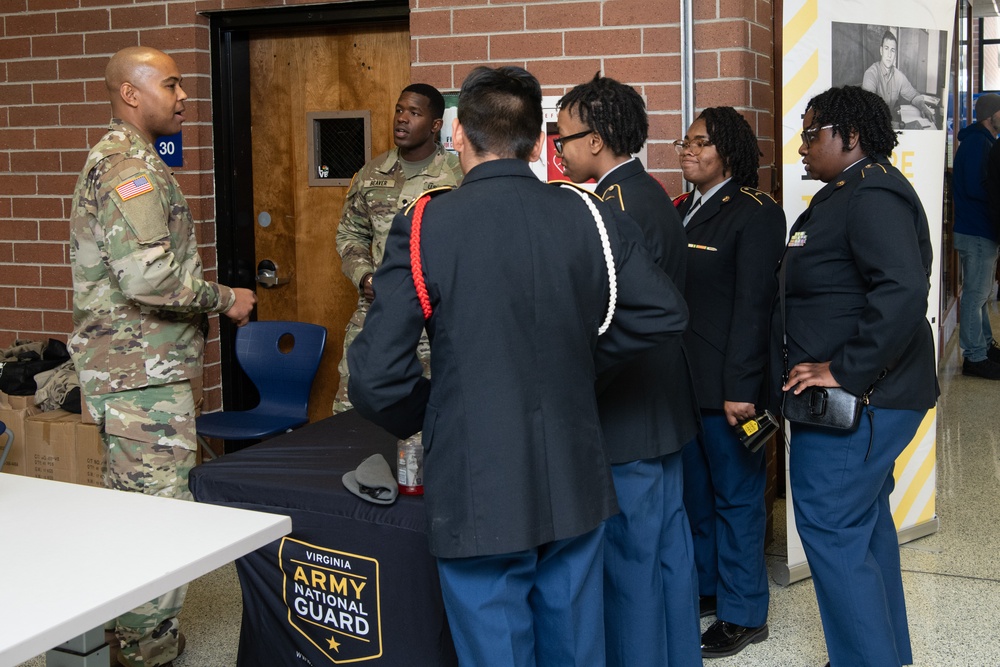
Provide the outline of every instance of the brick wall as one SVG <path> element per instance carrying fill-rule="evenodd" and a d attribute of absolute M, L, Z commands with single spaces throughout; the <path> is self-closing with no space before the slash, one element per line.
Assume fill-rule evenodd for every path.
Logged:
<path fill-rule="evenodd" d="M 513 64 L 525 67 L 540 79 L 546 95 L 560 95 L 598 72 L 632 85 L 646 96 L 650 116 L 649 169 L 666 184 L 670 193 L 679 193 L 682 182 L 671 142 L 684 134 L 681 119 L 680 3 L 676 1 L 620 0 L 563 1 L 559 2 L 503 0 L 457 2 L 453 0 L 411 0 L 411 78 L 449 89 L 458 88 L 468 71 L 481 64 Z M 698 0 L 694 2 L 695 34 L 696 111 L 707 106 L 732 105 L 743 111 L 761 139 L 762 157 L 761 188 L 770 189 L 774 156 L 773 123 L 772 4 L 770 0 Z"/>
<path fill-rule="evenodd" d="M 110 114 L 102 73 L 108 59 L 117 49 L 138 44 L 164 49 L 178 61 L 188 95 L 183 168 L 176 174 L 191 207 L 209 279 L 215 277 L 214 185 L 207 20 L 198 11 L 293 4 L 263 0 L 228 0 L 147 2 L 127 0 L 0 0 L 0 347 L 17 338 L 65 338 L 72 328 L 68 236 L 70 195 L 89 148 L 99 139 Z M 680 117 L 679 3 L 672 0 L 533 0 L 410 0 L 412 79 L 457 89 L 466 73 L 477 64 L 518 64 L 535 73 L 549 95 L 559 95 L 599 71 L 636 87 L 647 97 L 650 116 L 649 168 L 676 194 L 682 184 L 670 142 L 683 134 Z M 696 107 L 727 104 L 743 109 L 760 135 L 765 164 L 773 161 L 771 0 L 696 0 Z M 221 405 L 218 332 L 215 317 L 206 358 L 207 408 Z M 769 170 L 764 169 L 761 188 L 770 188 Z"/>

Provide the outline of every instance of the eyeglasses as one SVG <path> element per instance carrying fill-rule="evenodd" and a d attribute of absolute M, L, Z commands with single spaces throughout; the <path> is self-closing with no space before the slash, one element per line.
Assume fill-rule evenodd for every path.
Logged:
<path fill-rule="evenodd" d="M 554 138 L 553 141 L 554 146 L 557 152 L 562 154 L 565 142 L 584 137 L 592 133 L 594 131 L 588 128 L 587 130 L 567 136 L 563 137 Z"/>
<path fill-rule="evenodd" d="M 821 130 L 828 129 L 836 126 L 833 124 L 829 124 L 820 127 L 803 130 L 800 135 L 801 140 L 808 149 L 810 147 L 811 143 L 817 136 Z"/>
<path fill-rule="evenodd" d="M 705 147 L 715 145 L 712 141 L 704 139 L 694 139 L 692 140 L 678 140 L 673 142 L 674 148 L 678 155 L 682 155 L 686 152 L 689 152 L 693 155 L 699 155 Z"/>
<path fill-rule="evenodd" d="M 358 488 L 359 492 L 376 499 L 380 499 L 384 496 L 391 494 L 391 490 L 384 487 L 371 487 L 358 483 Z"/>

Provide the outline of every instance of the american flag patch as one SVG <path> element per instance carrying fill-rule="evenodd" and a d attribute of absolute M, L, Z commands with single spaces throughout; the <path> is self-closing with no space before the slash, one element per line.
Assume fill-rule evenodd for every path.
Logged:
<path fill-rule="evenodd" d="M 153 186 L 146 174 L 132 179 L 116 187 L 116 190 L 122 199 L 124 201 L 149 192 L 153 191 Z"/>

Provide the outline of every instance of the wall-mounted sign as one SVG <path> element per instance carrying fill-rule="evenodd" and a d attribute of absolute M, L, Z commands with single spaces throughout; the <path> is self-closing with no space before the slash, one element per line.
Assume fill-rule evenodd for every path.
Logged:
<path fill-rule="evenodd" d="M 182 132 L 175 133 L 177 134 L 160 137 L 155 141 L 155 147 L 157 152 L 167 166 L 174 167 L 183 167 L 182 146 Z"/>

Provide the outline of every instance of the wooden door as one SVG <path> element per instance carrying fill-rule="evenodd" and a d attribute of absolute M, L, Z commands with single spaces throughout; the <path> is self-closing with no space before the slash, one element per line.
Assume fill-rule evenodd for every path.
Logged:
<path fill-rule="evenodd" d="M 402 88 L 409 84 L 410 37 L 406 24 L 380 25 L 342 26 L 307 32 L 287 30 L 257 33 L 250 41 L 250 79 L 253 197 L 256 262 L 270 258 L 278 267 L 278 278 L 289 278 L 289 283 L 270 288 L 257 287 L 258 319 L 304 321 L 324 325 L 328 332 L 326 350 L 310 398 L 310 421 L 329 416 L 339 381 L 337 365 L 341 357 L 345 327 L 357 304 L 357 290 L 343 274 L 334 240 L 348 186 L 309 186 L 310 166 L 307 138 L 307 114 L 313 112 L 369 110 L 371 114 L 371 156 L 375 156 L 391 148 L 393 107 Z"/>

